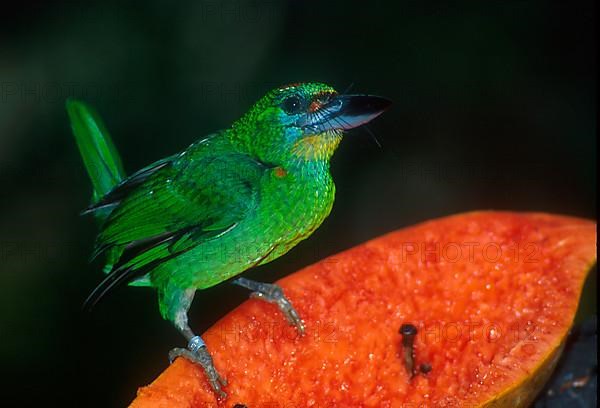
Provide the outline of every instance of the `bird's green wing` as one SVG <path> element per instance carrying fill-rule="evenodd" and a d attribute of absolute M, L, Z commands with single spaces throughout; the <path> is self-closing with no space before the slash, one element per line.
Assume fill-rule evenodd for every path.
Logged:
<path fill-rule="evenodd" d="M 103 227 L 97 242 L 97 253 L 113 247 L 123 248 L 123 254 L 107 277 L 90 296 L 87 303 L 95 303 L 106 293 L 114 287 L 144 275 L 162 263 L 192 249 L 201 242 L 228 233 L 258 205 L 258 187 L 265 170 L 264 165 L 247 156 L 214 148 L 198 152 L 192 158 L 179 155 L 147 168 L 151 170 L 140 182 L 139 171 L 106 196 L 109 201 L 101 200 L 98 205 L 110 205 L 111 194 L 117 203 Z"/>

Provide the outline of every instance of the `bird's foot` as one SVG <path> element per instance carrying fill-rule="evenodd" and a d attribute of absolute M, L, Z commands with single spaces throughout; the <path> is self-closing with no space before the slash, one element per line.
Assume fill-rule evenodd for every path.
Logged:
<path fill-rule="evenodd" d="M 250 296 L 254 298 L 258 298 L 277 305 L 286 318 L 290 325 L 295 326 L 299 333 L 303 335 L 305 331 L 305 328 L 303 323 L 297 312 L 290 301 L 285 295 L 281 287 L 276 284 L 263 284 L 264 286 L 263 290 L 252 292 Z"/>
<path fill-rule="evenodd" d="M 253 281 L 245 278 L 239 278 L 232 282 L 238 285 L 245 287 L 253 291 L 250 296 L 254 298 L 258 298 L 277 305 L 286 318 L 290 325 L 295 326 L 298 331 L 302 336 L 305 332 L 304 324 L 289 299 L 285 295 L 281 287 L 276 284 L 271 284 Z"/>
<path fill-rule="evenodd" d="M 212 359 L 203 340 L 202 340 L 200 336 L 193 336 L 188 343 L 188 348 L 174 348 L 169 353 L 169 359 L 171 363 L 178 357 L 183 357 L 199 365 L 203 368 L 214 391 L 222 398 L 226 397 L 226 394 L 221 387 L 225 387 L 227 384 L 226 380 L 220 376 L 215 367 Z"/>

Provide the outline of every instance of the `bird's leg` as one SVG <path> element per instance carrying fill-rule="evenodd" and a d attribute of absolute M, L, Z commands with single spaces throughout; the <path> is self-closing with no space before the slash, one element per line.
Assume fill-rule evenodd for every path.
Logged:
<path fill-rule="evenodd" d="M 226 380 L 219 375 L 214 366 L 213 361 L 202 338 L 198 335 L 195 335 L 189 339 L 187 348 L 173 348 L 169 353 L 169 359 L 171 363 L 178 357 L 183 357 L 199 365 L 203 368 L 214 391 L 221 397 L 226 397 L 226 393 L 221 389 L 227 385 Z M 189 330 L 189 326 L 185 329 Z"/>
<path fill-rule="evenodd" d="M 178 357 L 183 357 L 199 365 L 203 368 L 214 391 L 221 397 L 225 397 L 226 393 L 221 389 L 228 384 L 225 379 L 220 376 L 215 367 L 211 356 L 204 342 L 200 336 L 193 333 L 188 324 L 188 318 L 187 314 L 196 290 L 190 289 L 181 292 L 177 300 L 172 321 L 188 342 L 187 348 L 174 348 L 169 353 L 169 359 L 171 363 Z"/>
<path fill-rule="evenodd" d="M 286 318 L 290 325 L 295 326 L 300 334 L 303 335 L 305 331 L 304 325 L 298 314 L 289 300 L 285 295 L 282 289 L 279 285 L 258 282 L 241 277 L 231 281 L 235 284 L 244 287 L 253 291 L 250 296 L 256 298 L 258 298 L 277 305 Z"/>

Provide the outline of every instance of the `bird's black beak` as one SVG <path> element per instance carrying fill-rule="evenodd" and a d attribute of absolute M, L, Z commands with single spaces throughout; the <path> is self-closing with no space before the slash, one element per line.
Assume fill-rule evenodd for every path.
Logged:
<path fill-rule="evenodd" d="M 335 95 L 315 112 L 303 118 L 304 123 L 298 124 L 304 128 L 306 133 L 318 133 L 331 130 L 347 130 L 358 127 L 369 122 L 384 112 L 392 103 L 389 99 L 377 96 L 367 95 Z"/>

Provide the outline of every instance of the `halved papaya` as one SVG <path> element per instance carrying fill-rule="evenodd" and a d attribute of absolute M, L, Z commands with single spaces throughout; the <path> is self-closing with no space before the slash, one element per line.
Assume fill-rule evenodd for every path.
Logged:
<path fill-rule="evenodd" d="M 596 227 L 593 221 L 538 213 L 474 212 L 434 220 L 394 232 L 323 260 L 279 281 L 306 324 L 306 334 L 300 338 L 274 306 L 258 300 L 248 300 L 214 325 L 203 336 L 213 356 L 216 367 L 229 382 L 226 399 L 216 399 L 201 369 L 181 357 L 150 385 L 139 389 L 132 407 L 235 407 L 286 407 L 517 407 L 529 405 L 554 369 L 572 323 L 586 275 L 596 260 Z M 417 335 L 403 341 L 400 326 L 413 325 Z"/>

